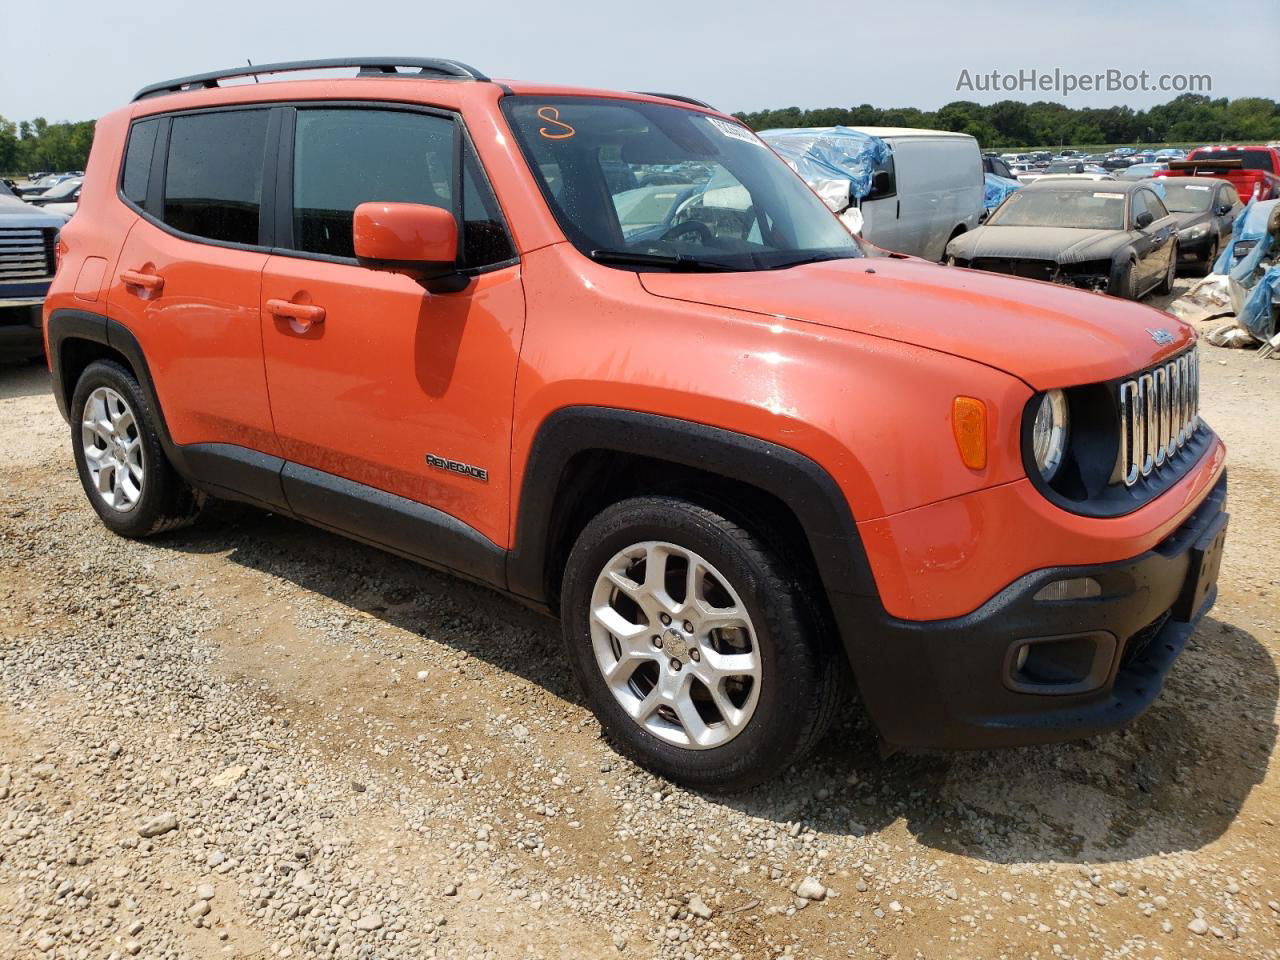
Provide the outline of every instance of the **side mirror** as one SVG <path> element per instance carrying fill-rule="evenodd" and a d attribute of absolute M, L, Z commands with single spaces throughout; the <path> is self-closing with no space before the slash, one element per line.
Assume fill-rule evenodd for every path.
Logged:
<path fill-rule="evenodd" d="M 430 284 L 431 292 L 445 292 L 451 284 L 440 282 L 446 278 L 457 278 L 458 232 L 456 220 L 450 211 L 434 206 L 422 204 L 374 201 L 358 205 L 353 214 L 353 246 L 359 263 L 369 268 L 402 274 Z"/>
<path fill-rule="evenodd" d="M 1140 230 L 1147 228 L 1154 220 L 1153 216 L 1149 211 L 1138 214 L 1135 220 L 1135 227 Z"/>
<path fill-rule="evenodd" d="M 893 184 L 891 174 L 886 170 L 880 170 L 873 174 L 870 191 L 866 199 L 873 199 L 893 193 Z"/>
<path fill-rule="evenodd" d="M 1215 211 L 1216 215 L 1221 216 L 1226 216 L 1233 210 L 1232 205 L 1228 204 L 1221 204 Z"/>

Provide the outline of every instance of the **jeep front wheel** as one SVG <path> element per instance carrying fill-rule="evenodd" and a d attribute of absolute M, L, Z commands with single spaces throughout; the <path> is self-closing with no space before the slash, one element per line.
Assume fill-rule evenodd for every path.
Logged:
<path fill-rule="evenodd" d="M 562 592 L 562 615 L 569 658 L 589 703 L 620 750 L 656 773 L 693 787 L 726 790 L 744 789 L 770 778 L 801 758 L 828 728 L 839 698 L 839 674 L 791 576 L 765 546 L 747 531 L 709 510 L 673 498 L 636 498 L 609 507 L 587 525 L 571 551 Z"/>

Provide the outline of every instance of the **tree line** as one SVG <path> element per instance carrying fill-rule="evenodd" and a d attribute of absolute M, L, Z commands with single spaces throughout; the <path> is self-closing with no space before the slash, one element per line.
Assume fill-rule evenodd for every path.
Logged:
<path fill-rule="evenodd" d="M 58 172 L 84 169 L 93 137 L 94 121 L 48 123 L 44 118 L 16 122 L 0 117 L 0 172 L 24 174 L 37 171 Z"/>
<path fill-rule="evenodd" d="M 1214 99 L 1199 94 L 1183 94 L 1168 102 L 1142 111 L 1122 106 L 1103 108 L 1071 108 L 1059 103 L 1041 101 L 1030 103 L 1008 100 L 987 105 L 958 100 L 931 112 L 912 108 L 878 108 L 868 104 L 851 107 L 830 107 L 806 110 L 795 107 L 734 114 L 753 129 L 824 126 L 893 126 L 941 129 L 973 135 L 985 149 L 1122 144 L 1175 144 L 1184 146 L 1220 142 L 1266 142 L 1280 139 L 1280 102 L 1260 97 Z"/>
<path fill-rule="evenodd" d="M 1142 111 L 1120 106 L 1105 108 L 1070 108 L 1062 104 L 1042 101 L 1030 103 L 1007 100 L 987 105 L 957 100 L 931 112 L 912 108 L 878 108 L 869 104 L 803 110 L 797 107 L 737 113 L 737 117 L 754 129 L 820 126 L 902 126 L 952 130 L 974 135 L 985 149 L 1046 146 L 1126 144 L 1193 144 L 1224 142 L 1265 142 L 1280 139 L 1280 102 L 1260 97 L 1217 99 L 1186 93 L 1166 103 Z M 93 135 L 93 121 L 51 123 L 43 118 L 16 122 L 0 117 L 0 172 L 23 174 L 36 171 L 80 170 L 85 167 Z"/>

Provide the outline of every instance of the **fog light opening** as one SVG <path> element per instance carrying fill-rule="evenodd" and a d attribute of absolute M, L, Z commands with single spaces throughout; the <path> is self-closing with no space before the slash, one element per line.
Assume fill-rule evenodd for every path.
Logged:
<path fill-rule="evenodd" d="M 1078 694 L 1102 687 L 1110 676 L 1117 648 L 1116 638 L 1108 632 L 1097 632 L 1056 637 L 1029 638 L 1012 645 L 1007 654 L 1005 684 L 1012 689 L 1021 692 L 1039 694 Z"/>
<path fill-rule="evenodd" d="M 1092 577 L 1080 577 L 1055 581 L 1044 586 L 1034 595 L 1034 601 L 1060 601 L 1086 599 L 1101 596 L 1102 591 L 1100 583 Z"/>

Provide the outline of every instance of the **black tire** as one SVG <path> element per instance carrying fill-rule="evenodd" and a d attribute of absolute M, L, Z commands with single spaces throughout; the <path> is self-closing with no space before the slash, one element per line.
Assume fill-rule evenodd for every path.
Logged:
<path fill-rule="evenodd" d="M 1136 262 L 1131 260 L 1125 266 L 1117 279 L 1115 296 L 1135 301 L 1139 299 L 1139 295 L 1136 285 Z"/>
<path fill-rule="evenodd" d="M 1166 295 L 1172 293 L 1176 274 L 1179 254 L 1177 241 L 1175 239 L 1171 245 L 1169 264 L 1161 281 L 1155 289 L 1155 294 Z"/>
<path fill-rule="evenodd" d="M 1207 276 L 1211 274 L 1214 266 L 1220 254 L 1220 243 L 1219 239 L 1214 237 L 1205 255 L 1202 275 Z"/>
<path fill-rule="evenodd" d="M 196 491 L 178 475 L 166 457 L 155 427 L 155 416 L 136 378 L 127 368 L 112 360 L 100 360 L 92 363 L 84 370 L 76 385 L 70 409 L 72 449 L 79 477 L 87 497 L 105 526 L 119 535 L 130 538 L 143 538 L 187 526 L 196 520 L 205 501 L 204 495 Z M 123 398 L 133 413 L 137 438 L 141 444 L 145 473 L 137 503 L 126 511 L 115 509 L 104 501 L 95 488 L 85 457 L 81 426 L 88 397 L 99 387 L 108 387 Z"/>
<path fill-rule="evenodd" d="M 587 701 L 620 752 L 659 775 L 693 788 L 724 792 L 743 790 L 774 777 L 806 755 L 828 729 L 844 696 L 844 672 L 837 658 L 838 645 L 787 566 L 753 534 L 714 512 L 682 500 L 662 496 L 626 500 L 606 508 L 585 527 L 573 547 L 567 563 L 561 597 L 564 636 L 569 658 Z M 739 733 L 723 745 L 694 750 L 664 741 L 632 719 L 611 692 L 597 664 L 590 633 L 590 603 L 597 578 L 613 556 L 631 545 L 653 540 L 669 542 L 694 552 L 713 564 L 738 594 L 751 617 L 761 661 L 760 687 L 754 712 Z"/>

